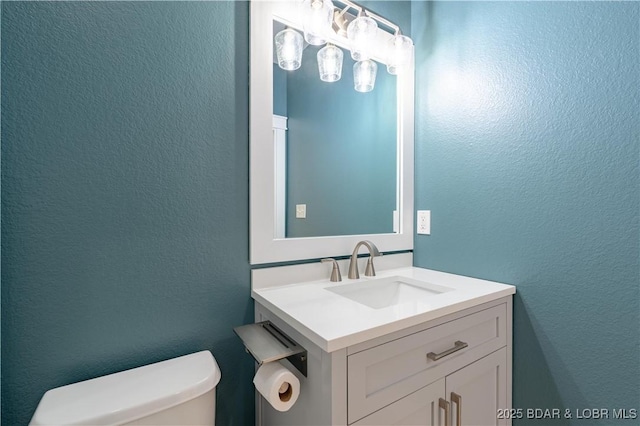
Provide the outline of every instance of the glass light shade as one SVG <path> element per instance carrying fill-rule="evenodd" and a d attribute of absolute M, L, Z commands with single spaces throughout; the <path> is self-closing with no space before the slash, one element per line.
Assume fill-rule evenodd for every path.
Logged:
<path fill-rule="evenodd" d="M 371 60 L 363 60 L 355 63 L 353 67 L 354 77 L 354 87 L 357 92 L 369 92 L 373 90 L 377 72 L 377 63 Z"/>
<path fill-rule="evenodd" d="M 328 44 L 317 52 L 317 56 L 320 78 L 322 81 L 333 82 L 340 80 L 343 60 L 343 53 L 341 49 L 331 44 Z"/>
<path fill-rule="evenodd" d="M 407 67 L 411 62 L 413 51 L 413 43 L 410 37 L 402 35 L 395 35 L 389 42 L 389 55 L 387 65 L 387 69 L 390 74 L 396 75 L 401 70 Z"/>
<path fill-rule="evenodd" d="M 370 58 L 372 49 L 376 38 L 378 25 L 374 19 L 364 16 L 360 16 L 349 23 L 347 30 L 347 36 L 350 42 L 351 56 L 355 61 L 363 61 Z"/>
<path fill-rule="evenodd" d="M 334 7 L 331 0 L 305 0 L 302 4 L 303 23 L 304 37 L 307 42 L 312 45 L 321 45 L 326 43 L 328 33 L 332 27 L 333 13 Z"/>
<path fill-rule="evenodd" d="M 292 29 L 286 29 L 281 31 L 275 36 L 276 54 L 279 67 L 285 70 L 295 70 L 301 67 L 303 47 L 303 38 L 299 33 Z"/>

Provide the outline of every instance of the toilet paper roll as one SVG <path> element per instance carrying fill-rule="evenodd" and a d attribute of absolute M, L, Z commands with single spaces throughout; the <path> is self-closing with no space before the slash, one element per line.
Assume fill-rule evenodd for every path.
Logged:
<path fill-rule="evenodd" d="M 269 362 L 260 366 L 254 378 L 253 382 L 256 388 L 265 399 L 278 411 L 287 411 L 295 404 L 300 392 L 300 383 L 298 379 L 292 372 L 279 362 Z"/>

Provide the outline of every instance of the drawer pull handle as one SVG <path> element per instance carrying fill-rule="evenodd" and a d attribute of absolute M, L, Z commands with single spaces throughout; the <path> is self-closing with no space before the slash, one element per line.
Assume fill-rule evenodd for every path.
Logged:
<path fill-rule="evenodd" d="M 453 347 L 438 354 L 434 353 L 435 352 L 430 352 L 427 354 L 427 358 L 436 361 L 440 359 L 458 351 L 467 347 L 468 347 L 468 344 L 464 342 L 460 341 L 456 341 Z"/>
<path fill-rule="evenodd" d="M 454 392 L 451 392 L 451 402 L 456 404 L 456 424 L 457 426 L 461 426 L 462 424 L 461 420 L 462 402 L 462 396 Z"/>
<path fill-rule="evenodd" d="M 450 423 L 449 415 L 450 411 L 450 402 L 442 398 L 439 398 L 439 408 L 444 410 L 445 415 L 444 416 L 444 426 L 451 426 Z"/>

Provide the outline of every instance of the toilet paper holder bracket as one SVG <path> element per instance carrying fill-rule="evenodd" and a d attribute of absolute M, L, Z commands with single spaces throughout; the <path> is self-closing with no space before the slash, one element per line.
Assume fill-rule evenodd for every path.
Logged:
<path fill-rule="evenodd" d="M 234 332 L 240 337 L 248 353 L 251 354 L 259 365 L 269 362 L 275 362 L 286 358 L 295 367 L 306 377 L 307 375 L 307 350 L 288 336 L 269 321 L 263 321 L 257 323 L 244 325 L 234 328 Z"/>

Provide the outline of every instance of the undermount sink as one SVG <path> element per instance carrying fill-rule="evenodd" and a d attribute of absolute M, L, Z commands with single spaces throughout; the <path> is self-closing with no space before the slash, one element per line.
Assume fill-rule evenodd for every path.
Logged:
<path fill-rule="evenodd" d="M 374 309 L 380 309 L 395 305 L 413 302 L 414 303 L 427 303 L 432 299 L 443 293 L 454 290 L 450 288 L 400 276 L 394 276 L 357 282 L 352 284 L 339 285 L 325 288 L 327 290 L 341 296 Z"/>

